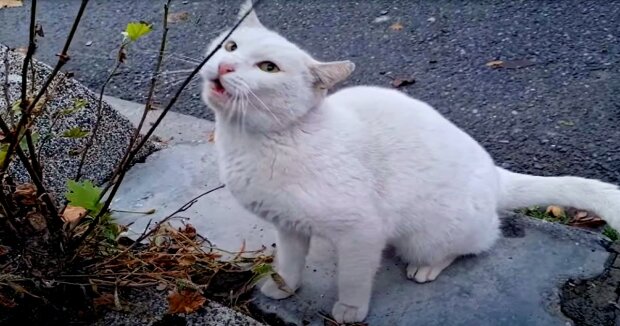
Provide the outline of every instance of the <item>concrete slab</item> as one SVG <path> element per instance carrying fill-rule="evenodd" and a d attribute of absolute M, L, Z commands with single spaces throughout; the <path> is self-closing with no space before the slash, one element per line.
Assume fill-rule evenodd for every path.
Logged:
<path fill-rule="evenodd" d="M 461 258 L 433 283 L 421 285 L 407 280 L 404 274 L 404 266 L 387 252 L 383 266 L 377 276 L 371 309 L 367 322 L 371 325 L 565 325 L 569 322 L 560 312 L 558 287 L 569 278 L 591 277 L 603 272 L 609 254 L 603 246 L 599 235 L 592 233 L 523 217 L 506 216 L 505 235 L 491 251 L 476 257 Z M 150 218 L 160 218 L 175 210 L 192 197 L 220 184 L 214 145 L 210 143 L 186 143 L 175 145 L 151 155 L 143 164 L 136 165 L 129 173 L 114 204 L 115 208 L 129 210 L 159 209 L 155 215 L 116 214 L 121 223 L 135 222 L 131 231 L 139 234 Z M 259 249 L 262 245 L 270 249 L 275 236 L 271 226 L 248 213 L 237 204 L 225 188 L 205 197 L 181 214 L 217 246 L 226 250 L 238 250 L 245 240 L 247 250 Z M 296 297 L 279 302 L 265 298 L 257 293 L 255 302 L 264 312 L 273 312 L 286 321 L 296 324 L 324 325 L 320 312 L 328 313 L 336 299 L 335 266 L 334 252 L 328 244 L 319 239 L 313 239 L 302 288 Z"/>

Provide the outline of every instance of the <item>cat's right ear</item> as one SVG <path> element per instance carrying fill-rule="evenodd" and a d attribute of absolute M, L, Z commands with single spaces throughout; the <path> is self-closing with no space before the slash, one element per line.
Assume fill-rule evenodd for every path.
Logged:
<path fill-rule="evenodd" d="M 339 61 L 323 63 L 319 62 L 313 64 L 310 69 L 315 78 L 315 83 L 319 88 L 330 89 L 338 83 L 346 79 L 355 69 L 355 64 L 352 62 L 347 60 L 345 61 Z"/>
<path fill-rule="evenodd" d="M 247 16 L 243 22 L 242 23 L 243 26 L 252 27 L 263 27 L 263 26 L 259 20 L 255 10 L 253 9 L 252 8 L 253 4 L 253 0 L 246 0 L 241 6 L 241 8 L 238 14 L 238 19 L 242 19 L 249 10 L 252 10 Z"/>

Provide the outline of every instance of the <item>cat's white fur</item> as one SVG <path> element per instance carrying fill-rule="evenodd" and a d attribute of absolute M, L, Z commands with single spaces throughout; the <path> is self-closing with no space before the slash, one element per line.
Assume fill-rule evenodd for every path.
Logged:
<path fill-rule="evenodd" d="M 233 52 L 221 48 L 202 70 L 204 81 L 203 97 L 216 114 L 216 141 L 221 177 L 235 198 L 250 211 L 274 224 L 278 231 L 276 269 L 289 288 L 281 288 L 270 278 L 261 288 L 265 295 L 278 299 L 287 297 L 300 287 L 310 236 L 329 239 L 338 251 L 338 299 L 331 312 L 338 322 L 362 321 L 368 313 L 374 275 L 380 263 L 382 250 L 388 245 L 395 246 L 403 260 L 408 261 L 407 276 L 419 282 L 430 282 L 459 255 L 480 253 L 490 248 L 500 235 L 498 210 L 533 205 L 571 205 L 597 212 L 615 228 L 620 228 L 620 192 L 615 185 L 576 177 L 539 177 L 513 173 L 497 167 L 483 147 L 427 104 L 395 90 L 364 86 L 347 88 L 327 96 L 327 90 L 350 74 L 354 66 L 349 62 L 320 63 L 278 34 L 265 28 L 253 12 L 230 39 L 238 46 Z M 256 65 L 266 59 L 280 66 L 281 71 L 273 73 L 262 71 Z M 218 78 L 226 90 L 226 94 L 215 93 L 212 80 Z M 234 72 L 218 75 L 219 64 L 234 66 Z M 210 50 L 222 39 L 223 35 L 211 42 Z"/>

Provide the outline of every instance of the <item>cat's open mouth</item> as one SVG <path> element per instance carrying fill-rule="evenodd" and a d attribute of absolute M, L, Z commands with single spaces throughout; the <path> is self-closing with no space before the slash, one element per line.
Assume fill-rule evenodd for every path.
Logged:
<path fill-rule="evenodd" d="M 212 88 L 215 93 L 220 94 L 224 94 L 226 91 L 221 82 L 219 78 L 217 78 L 211 81 L 213 84 Z"/>

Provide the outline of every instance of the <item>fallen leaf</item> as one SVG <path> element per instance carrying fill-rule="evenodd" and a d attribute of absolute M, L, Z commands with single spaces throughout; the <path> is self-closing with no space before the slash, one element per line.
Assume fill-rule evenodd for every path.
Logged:
<path fill-rule="evenodd" d="M 169 293 L 168 300 L 169 308 L 168 312 L 172 314 L 181 313 L 190 313 L 195 311 L 199 309 L 203 306 L 206 301 L 206 298 L 196 291 L 188 290 L 182 290 Z"/>
<path fill-rule="evenodd" d="M 491 61 L 486 63 L 486 66 L 495 69 L 499 68 L 516 69 L 527 67 L 534 65 L 534 63 L 526 59 L 519 59 L 517 60 L 506 61 L 498 60 Z"/>
<path fill-rule="evenodd" d="M 495 69 L 497 68 L 501 68 L 504 62 L 501 60 L 495 60 L 493 61 L 487 62 L 485 65 L 488 67 Z"/>
<path fill-rule="evenodd" d="M 87 214 L 87 210 L 85 208 L 77 206 L 67 205 L 67 206 L 63 212 L 62 217 L 65 222 L 72 223 L 76 222 L 80 220 Z"/>
<path fill-rule="evenodd" d="M 1 294 L 0 295 L 0 306 L 7 308 L 12 308 L 16 307 L 16 303 L 12 300 L 13 299 L 7 298 Z"/>
<path fill-rule="evenodd" d="M 214 143 L 215 141 L 215 135 L 214 131 L 211 131 L 208 135 L 208 139 L 207 137 L 208 142 Z"/>
<path fill-rule="evenodd" d="M 190 15 L 188 12 L 179 12 L 175 13 L 172 13 L 168 15 L 167 20 L 168 23 L 175 23 L 188 20 L 188 19 Z"/>
<path fill-rule="evenodd" d="M 33 184 L 25 183 L 26 184 L 21 184 L 16 187 L 14 194 L 14 198 L 19 202 L 24 205 L 28 206 L 35 205 L 37 201 L 36 188 Z"/>
<path fill-rule="evenodd" d="M 565 216 L 565 212 L 563 208 L 559 206 L 551 205 L 552 206 L 548 206 L 546 210 L 546 214 L 548 214 L 556 218 L 560 218 Z"/>
<path fill-rule="evenodd" d="M 106 293 L 94 299 L 93 300 L 93 304 L 95 308 L 111 308 L 115 307 L 115 299 L 113 294 L 111 293 Z"/>
<path fill-rule="evenodd" d="M 35 212 L 31 212 L 26 215 L 26 217 L 30 225 L 37 231 L 42 231 L 46 229 L 47 228 L 47 224 L 45 218 L 42 214 Z"/>
<path fill-rule="evenodd" d="M 185 266 L 190 266 L 196 263 L 196 259 L 193 255 L 189 254 L 188 254 L 181 256 L 178 260 L 179 265 L 182 266 L 187 267 Z"/>
<path fill-rule="evenodd" d="M 401 31 L 404 27 L 401 22 L 397 22 L 393 24 L 389 26 L 389 28 L 394 31 Z"/>
<path fill-rule="evenodd" d="M 0 257 L 5 255 L 9 253 L 10 251 L 10 247 L 6 246 L 1 246 L 0 244 Z"/>
<path fill-rule="evenodd" d="M 568 223 L 569 225 L 579 227 L 596 228 L 601 226 L 606 223 L 599 217 L 593 214 L 586 211 L 577 211 Z"/>
<path fill-rule="evenodd" d="M 6 8 L 19 7 L 23 6 L 23 0 L 0 0 L 0 9 L 2 8 Z"/>
<path fill-rule="evenodd" d="M 188 224 L 186 224 L 184 229 L 180 229 L 180 232 L 184 234 L 187 238 L 192 240 L 196 238 L 197 234 L 196 228 L 192 226 L 194 225 Z"/>
<path fill-rule="evenodd" d="M 414 84 L 415 83 L 415 79 L 413 78 L 394 78 L 391 83 L 392 86 L 396 88 L 397 88 Z"/>

